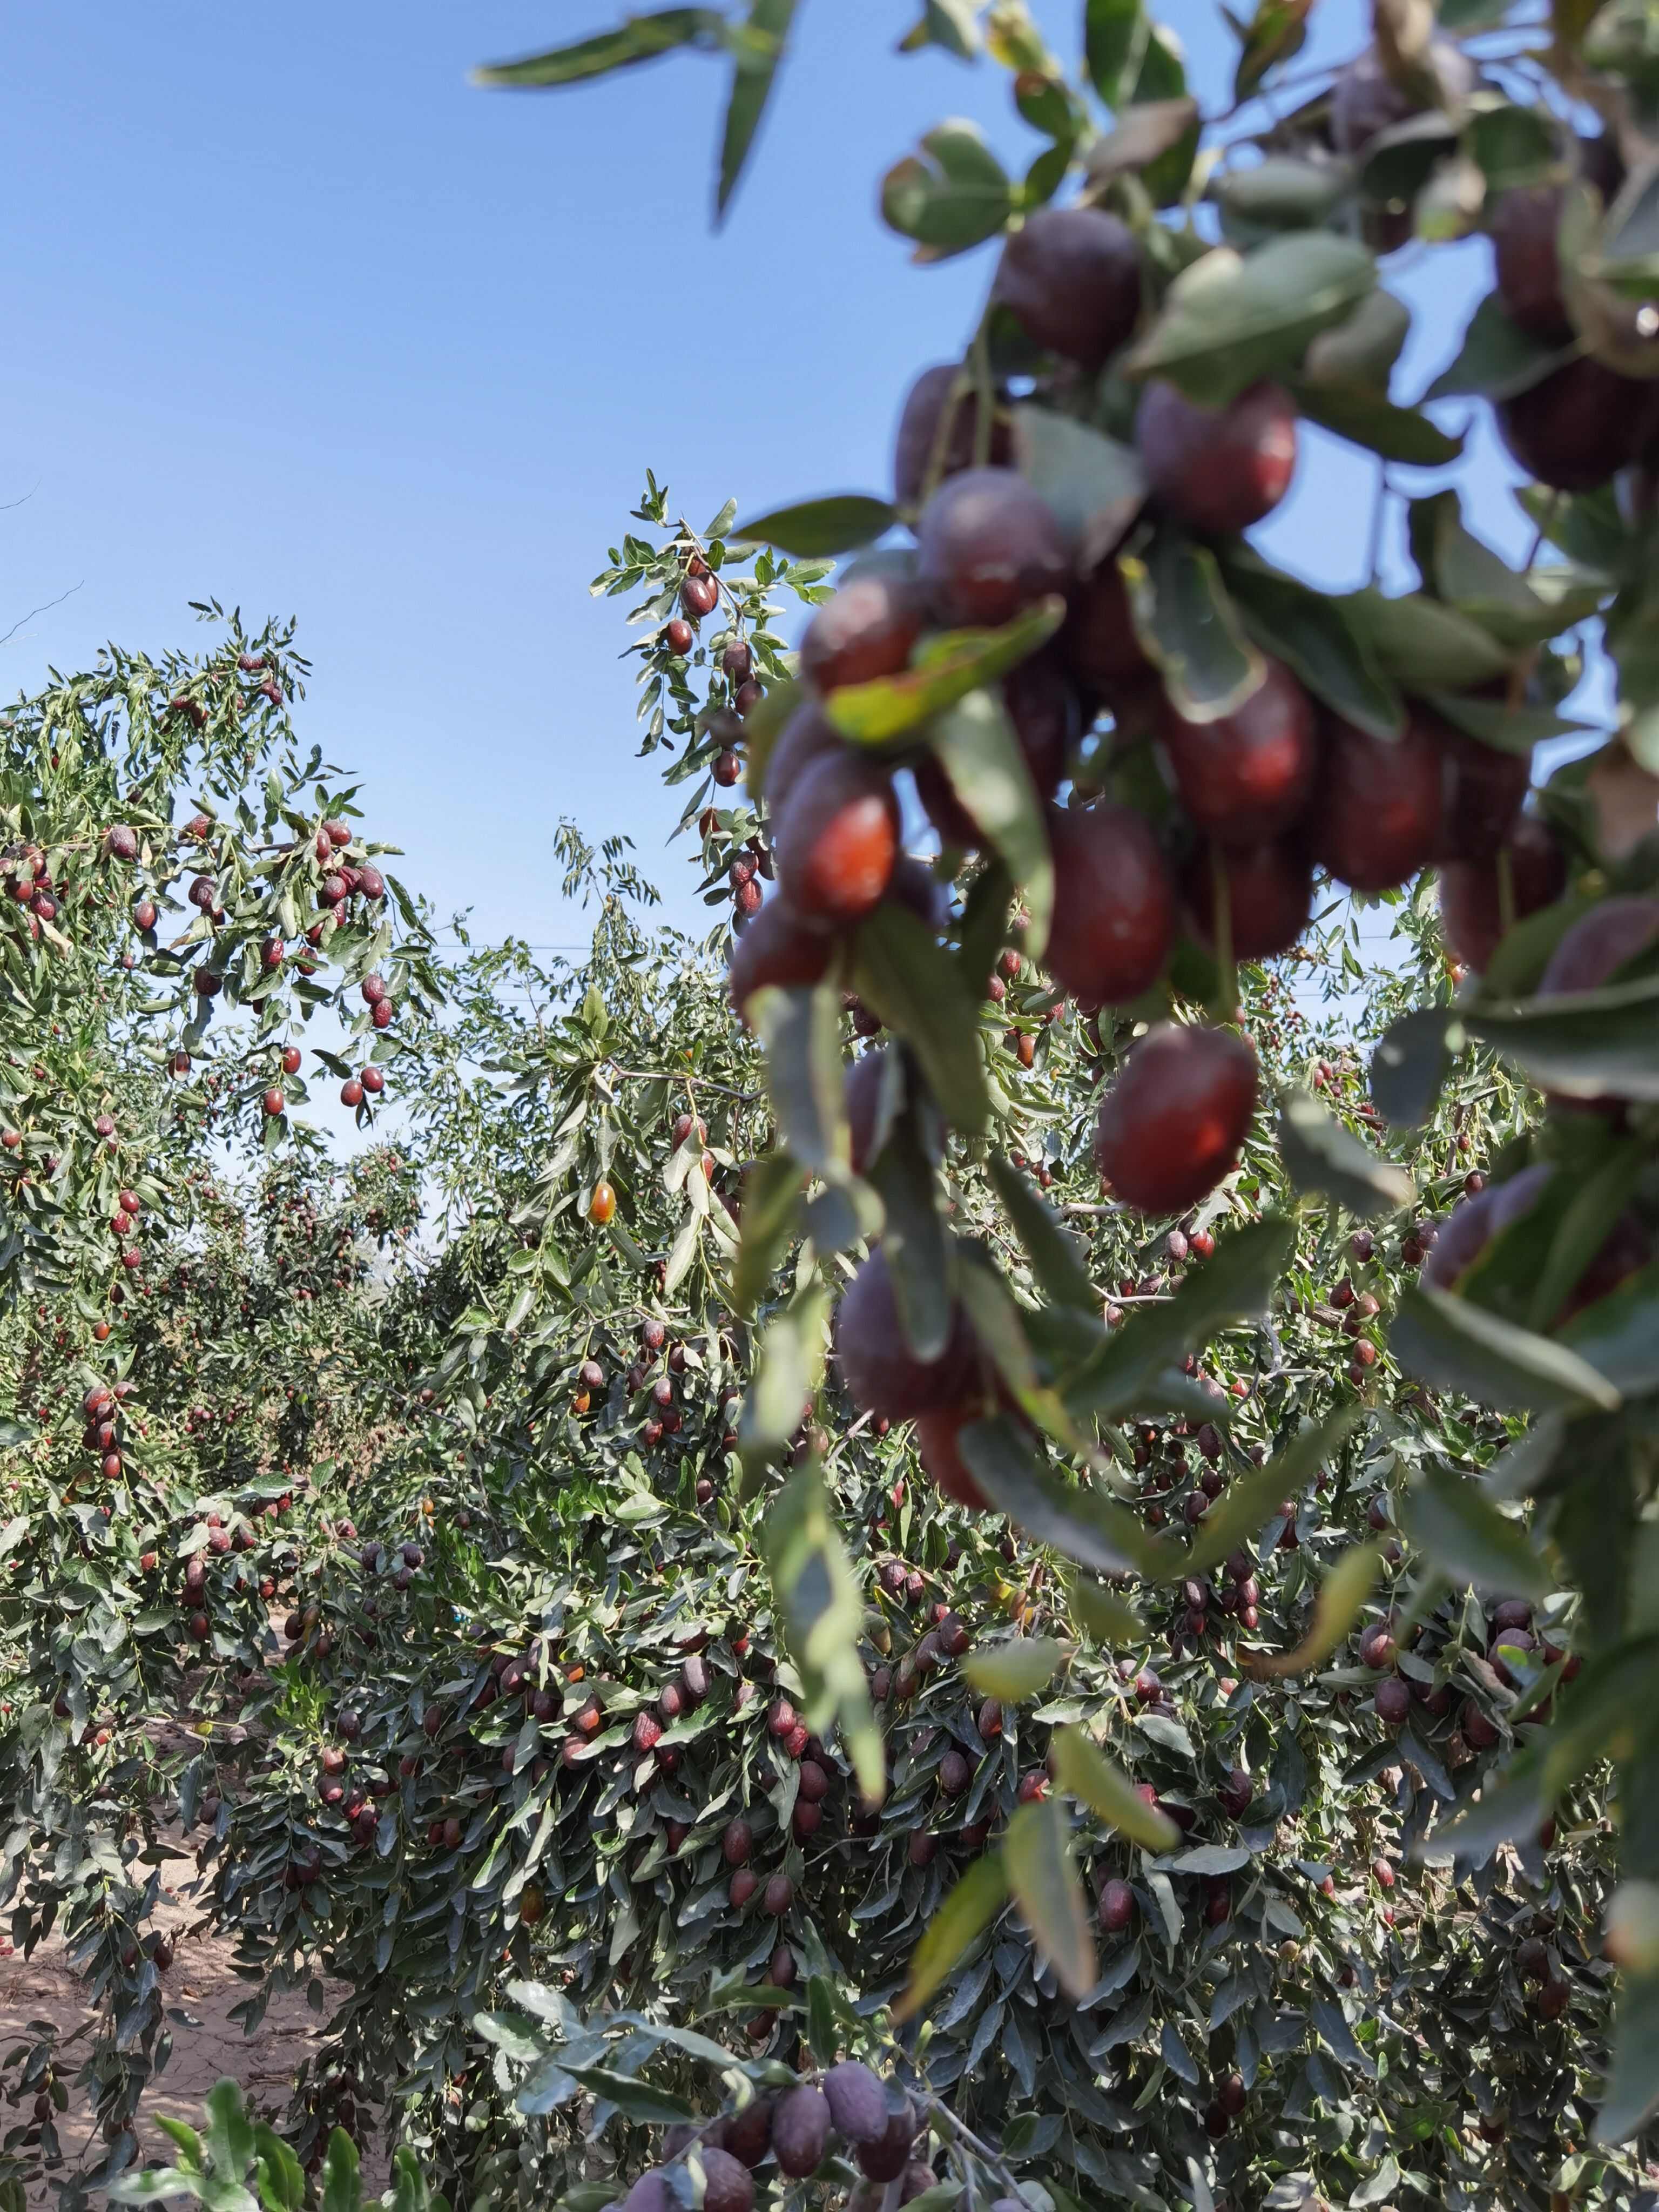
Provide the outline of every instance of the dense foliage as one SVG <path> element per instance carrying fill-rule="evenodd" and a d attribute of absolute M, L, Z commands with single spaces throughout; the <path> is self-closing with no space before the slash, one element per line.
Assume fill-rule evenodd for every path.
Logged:
<path fill-rule="evenodd" d="M 598 905 L 589 958 L 544 972 L 522 945 L 467 949 L 447 968 L 337 775 L 295 746 L 292 640 L 232 623 L 203 660 L 107 658 L 6 719 L 0 1033 L 7 1495 L 0 1600 L 0 1884 L 21 1950 L 58 1931 L 101 2008 L 84 2053 L 44 2030 L 5 2055 L 4 2180 L 267 2203 L 356 2201 L 348 2135 L 383 2127 L 403 2144 L 396 2197 L 748 2212 L 756 2186 L 855 2188 L 861 2212 L 963 2203 L 1628 2205 L 1650 2179 L 1641 2130 L 1659 2083 L 1644 1529 L 1655 1465 L 1655 775 L 1647 705 L 1646 63 L 1623 5 L 1532 35 L 1379 7 L 1373 46 L 1290 115 L 1251 106 L 1302 23 L 1272 0 L 1244 31 L 1235 109 L 1205 130 L 1170 43 L 1139 10 L 1090 8 L 1076 82 L 1008 4 L 985 25 L 1042 152 L 1016 183 L 975 133 L 947 125 L 886 179 L 885 215 L 929 258 L 1007 234 L 981 320 L 904 403 L 892 489 L 690 530 L 653 481 L 600 579 L 636 629 L 642 745 L 676 788 L 713 927 L 702 945 L 661 927 L 629 847 L 558 831 L 568 895 Z M 1484 222 L 1498 269 L 1447 390 L 1489 392 L 1538 491 L 1539 546 L 1519 576 L 1463 528 L 1454 481 L 1408 501 L 1416 589 L 1329 594 L 1267 566 L 1240 535 L 1283 496 L 1305 417 L 1401 467 L 1454 467 L 1460 441 L 1387 388 L 1407 325 L 1377 257 Z M 166 2060 L 173 1942 L 151 1924 L 160 1887 L 183 1880 L 249 1978 L 248 2021 L 283 1987 L 312 1991 L 326 2027 L 278 2142 L 224 2093 L 171 2173 L 134 2177 L 136 2106 Z M 747 27 L 678 9 L 516 73 L 554 83 L 690 40 L 736 50 L 722 194 L 750 141 L 792 12 L 760 1 Z M 1596 618 L 1620 681 L 1619 732 L 1530 789 Z M 398 1129 L 337 1167 L 298 1114 L 310 1066 L 368 1121 L 389 1086 Z M 96 2104 L 101 2162 L 64 2175 L 55 2123 L 73 2092 Z M 1357 921 L 1367 902 L 1393 911 L 1389 963 L 1368 975 Z M 915 34 L 974 51 L 975 14 L 945 0 Z M 1581 136 L 1534 94 L 1540 69 L 1608 126 Z"/>

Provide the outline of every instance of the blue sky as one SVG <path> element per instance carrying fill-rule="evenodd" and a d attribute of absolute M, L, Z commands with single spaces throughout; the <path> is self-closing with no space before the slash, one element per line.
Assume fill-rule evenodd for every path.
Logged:
<path fill-rule="evenodd" d="M 572 93 L 520 95 L 471 88 L 466 70 L 611 23 L 622 0 L 327 8 L 303 0 L 269 10 L 83 0 L 76 7 L 14 11 L 7 45 L 14 96 L 0 166 L 12 240 L 8 346 L 0 366 L 0 502 L 22 501 L 0 515 L 0 629 L 74 586 L 0 650 L 0 687 L 17 690 L 87 659 L 106 637 L 154 647 L 191 639 L 191 598 L 297 617 L 317 671 L 301 730 L 364 775 L 371 828 L 409 848 L 406 873 L 446 910 L 471 905 L 480 930 L 559 944 L 580 933 L 560 902 L 550 832 L 562 813 L 595 834 L 629 830 L 681 920 L 702 920 L 662 841 L 677 811 L 634 750 L 632 690 L 618 610 L 586 592 L 651 465 L 699 524 L 730 494 L 751 508 L 818 489 L 884 487 L 893 413 L 914 368 L 958 347 L 989 271 L 987 254 L 918 270 L 875 216 L 876 179 L 933 121 L 975 115 L 1014 167 L 1038 143 L 1012 113 L 1000 70 L 891 52 L 916 11 L 909 0 L 803 0 L 796 52 L 731 221 L 711 231 L 708 191 L 722 70 L 691 56 Z M 1310 438 L 1294 495 L 1262 535 L 1267 549 L 1310 575 L 1358 581 L 1370 476 L 1363 460 Z M 1450 354 L 1486 264 L 1474 243 L 1389 276 L 1424 313 L 1396 389 L 1412 394 Z M 1235 49 L 1217 10 L 1182 0 L 1166 9 L 1209 106 L 1221 102 Z M 1525 543 L 1489 428 L 1477 434 L 1474 519 L 1511 550 Z M 1358 7 L 1339 0 L 1298 66 L 1357 42 Z M 1036 8 L 1062 58 L 1074 56 L 1081 0 Z"/>

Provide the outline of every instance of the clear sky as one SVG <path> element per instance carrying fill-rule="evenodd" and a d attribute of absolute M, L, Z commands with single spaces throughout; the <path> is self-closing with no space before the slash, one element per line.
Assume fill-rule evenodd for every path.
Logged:
<path fill-rule="evenodd" d="M 724 67 L 690 55 L 575 91 L 523 95 L 471 88 L 467 70 L 610 24 L 623 0 L 507 0 L 489 8 L 289 0 L 283 9 L 83 0 L 9 14 L 6 52 L 13 93 L 0 163 L 9 229 L 9 342 L 0 360 L 0 630 L 64 592 L 0 650 L 0 688 L 16 690 L 86 659 L 107 637 L 154 648 L 191 641 L 191 598 L 298 617 L 317 672 L 301 728 L 365 777 L 371 830 L 408 847 L 407 873 L 441 908 L 473 907 L 479 930 L 558 944 L 576 936 L 548 854 L 554 821 L 569 813 L 592 836 L 628 829 L 683 921 L 703 921 L 662 840 L 674 816 L 652 763 L 634 758 L 631 676 L 617 608 L 586 592 L 651 465 L 698 525 L 731 494 L 750 509 L 820 489 L 885 488 L 891 420 L 911 373 L 960 346 L 990 269 L 987 252 L 920 270 L 875 216 L 876 179 L 934 120 L 976 115 L 1013 167 L 1040 143 L 1012 116 L 1001 70 L 891 51 L 916 12 L 913 0 L 801 0 L 799 42 L 732 217 L 714 234 L 708 191 Z M 1314 436 L 1267 548 L 1312 576 L 1359 581 L 1370 469 Z M 1486 265 L 1477 242 L 1388 276 L 1426 312 L 1395 388 L 1411 397 L 1451 353 Z M 1236 48 L 1211 0 L 1168 6 L 1207 106 L 1223 104 Z M 1480 431 L 1475 519 L 1512 550 L 1525 542 L 1489 429 Z M 1334 0 L 1298 67 L 1357 43 L 1356 0 Z M 1076 56 L 1080 0 L 1036 8 L 1063 59 Z"/>

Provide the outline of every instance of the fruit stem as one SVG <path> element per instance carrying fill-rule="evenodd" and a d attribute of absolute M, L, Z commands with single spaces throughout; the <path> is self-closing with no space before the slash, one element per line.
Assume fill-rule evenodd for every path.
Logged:
<path fill-rule="evenodd" d="M 1223 851 L 1219 844 L 1212 840 L 1210 854 L 1212 888 L 1212 932 L 1215 955 L 1219 975 L 1221 1020 L 1235 1024 L 1238 1015 L 1238 987 L 1233 945 L 1231 906 L 1231 883 Z"/>
<path fill-rule="evenodd" d="M 975 331 L 970 349 L 976 407 L 973 446 L 973 464 L 975 468 L 984 468 L 990 461 L 994 422 L 994 401 L 988 341 L 989 302 Z"/>

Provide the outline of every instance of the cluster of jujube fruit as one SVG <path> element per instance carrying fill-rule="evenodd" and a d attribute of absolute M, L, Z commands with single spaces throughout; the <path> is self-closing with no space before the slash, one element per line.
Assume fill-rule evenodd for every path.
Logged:
<path fill-rule="evenodd" d="M 838 2151 L 843 2145 L 858 2178 L 848 2202 L 854 2212 L 876 2212 L 894 2184 L 897 2202 L 903 2204 L 939 2184 L 927 2114 L 896 2081 L 884 2082 L 862 2062 L 845 2059 L 779 2091 L 754 2088 L 745 2101 L 708 2121 L 677 2124 L 664 2137 L 664 2164 L 647 2169 L 621 2200 L 627 2212 L 677 2212 L 681 2202 L 672 2169 L 694 2155 L 702 2168 L 704 2212 L 751 2212 L 757 2192 L 756 2172 L 770 2166 L 783 2178 L 805 2180 L 817 2174 L 844 2187 L 851 2176 L 839 2167 Z M 994 2199 L 990 2212 L 1014 2212 L 1018 2198 Z"/>

